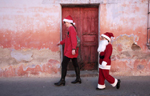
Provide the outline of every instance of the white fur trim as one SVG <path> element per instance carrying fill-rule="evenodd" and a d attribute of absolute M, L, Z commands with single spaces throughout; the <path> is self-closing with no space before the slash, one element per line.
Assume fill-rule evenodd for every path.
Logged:
<path fill-rule="evenodd" d="M 101 69 L 105 69 L 110 70 L 111 66 L 109 65 L 105 65 L 107 66 L 101 65 L 99 63 L 99 68 Z"/>
<path fill-rule="evenodd" d="M 102 60 L 102 65 L 105 66 L 107 65 L 107 62 L 103 61 Z"/>
<path fill-rule="evenodd" d="M 114 87 L 116 87 L 116 86 L 118 82 L 118 80 L 116 78 L 115 81 L 113 84 L 110 84 Z"/>
<path fill-rule="evenodd" d="M 98 87 L 100 89 L 104 89 L 106 87 L 105 84 L 103 85 L 98 84 L 97 88 Z"/>
<path fill-rule="evenodd" d="M 112 40 L 106 35 L 103 34 L 100 36 L 104 37 L 110 41 Z"/>
<path fill-rule="evenodd" d="M 73 23 L 73 20 L 63 19 L 63 22 L 66 22 Z"/>

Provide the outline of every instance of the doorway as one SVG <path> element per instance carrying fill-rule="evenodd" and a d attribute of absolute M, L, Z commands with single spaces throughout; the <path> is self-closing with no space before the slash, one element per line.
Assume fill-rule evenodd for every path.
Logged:
<path fill-rule="evenodd" d="M 98 44 L 98 7 L 97 5 L 91 6 L 87 5 L 87 6 L 78 5 L 80 6 L 62 6 L 62 19 L 69 15 L 71 15 L 75 23 L 75 25 L 77 29 L 77 34 L 81 40 L 81 44 L 79 50 L 78 63 L 81 71 L 82 70 L 97 70 L 98 68 L 98 54 L 97 50 Z M 66 26 L 65 27 L 63 23 L 62 26 L 62 40 L 63 38 L 64 40 L 67 29 Z M 74 68 L 71 61 L 70 62 L 68 65 L 68 70 L 73 70 Z"/>

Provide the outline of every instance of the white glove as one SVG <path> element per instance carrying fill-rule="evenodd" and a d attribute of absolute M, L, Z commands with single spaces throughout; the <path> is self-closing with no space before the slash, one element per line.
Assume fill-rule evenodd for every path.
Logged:
<path fill-rule="evenodd" d="M 105 66 L 107 65 L 107 62 L 103 61 L 102 60 L 102 65 Z"/>

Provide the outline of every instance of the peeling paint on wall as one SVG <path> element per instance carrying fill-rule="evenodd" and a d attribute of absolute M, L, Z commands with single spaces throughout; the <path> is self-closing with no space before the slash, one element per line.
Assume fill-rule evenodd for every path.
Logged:
<path fill-rule="evenodd" d="M 112 41 L 113 47 L 113 56 L 112 56 L 115 60 L 116 58 L 119 59 L 148 59 L 150 58 L 149 55 L 150 57 L 149 53 L 145 52 L 142 52 L 140 46 L 138 46 L 138 44 L 133 43 L 138 41 L 135 40 L 139 40 L 136 38 L 140 38 L 134 35 L 120 35 L 122 36 L 118 36 L 115 40 Z"/>
<path fill-rule="evenodd" d="M 0 48 L 0 52 L 2 53 L 0 56 L 0 65 L 1 69 L 0 72 L 0 76 L 6 77 L 19 76 L 33 76 L 31 75 L 40 76 L 51 76 L 55 74 L 57 76 L 59 74 L 60 70 L 60 53 L 58 52 L 53 52 L 47 49 L 35 50 L 27 49 L 29 50 L 12 50 Z"/>
<path fill-rule="evenodd" d="M 33 65 L 40 64 L 44 64 L 48 62 L 48 60 L 52 59 L 57 60 L 59 61 L 60 59 L 60 53 L 58 52 L 52 52 L 51 50 L 47 49 L 36 50 L 34 49 L 35 50 L 28 49 L 24 50 L 26 49 L 20 50 L 10 50 L 6 48 L 5 49 L 1 48 L 0 47 L 0 51 L 2 54 L 0 56 L 1 61 L 0 63 L 0 67 L 5 66 L 12 65 L 25 64 L 27 63 L 29 65 L 35 64 Z"/>
<path fill-rule="evenodd" d="M 139 76 L 144 74 L 145 75 L 149 75 L 150 73 L 149 71 L 146 71 L 149 69 L 150 59 L 150 54 L 149 52 L 145 52 L 141 51 L 140 45 L 139 47 L 138 44 L 133 43 L 137 40 L 137 41 L 139 40 L 135 38 L 139 38 L 138 37 L 132 34 L 133 35 L 124 35 L 126 34 L 119 36 L 114 40 L 112 41 L 113 47 L 112 64 L 113 68 L 112 66 L 111 72 L 115 73 L 115 72 L 120 75 Z"/>
<path fill-rule="evenodd" d="M 33 59 L 32 56 L 32 52 L 30 51 L 21 51 L 13 50 L 11 53 L 11 57 L 16 59 L 17 61 L 18 62 L 23 61 L 28 62 L 32 60 Z"/>
<path fill-rule="evenodd" d="M 133 43 L 136 42 L 137 42 L 139 37 L 135 35 L 131 34 L 132 35 L 123 34 L 119 36 L 114 40 L 113 39 L 112 43 L 114 47 L 113 46 L 114 50 L 113 48 L 114 52 L 115 54 L 116 52 L 117 51 L 131 51 L 132 49 L 131 48 Z"/>
<path fill-rule="evenodd" d="M 3 68 L 5 69 L 0 70 L 0 75 L 1 77 L 5 77 L 20 76 L 24 76 L 28 77 L 39 76 L 41 77 L 46 76 L 58 76 L 60 73 L 59 74 L 60 70 L 60 66 L 56 66 L 61 62 L 56 61 L 58 60 L 53 60 L 51 59 L 47 62 L 49 63 L 38 65 L 29 65 L 31 66 L 27 65 L 23 65 L 23 64 L 19 66 L 18 65 L 16 66 L 10 66 L 7 68 Z"/>

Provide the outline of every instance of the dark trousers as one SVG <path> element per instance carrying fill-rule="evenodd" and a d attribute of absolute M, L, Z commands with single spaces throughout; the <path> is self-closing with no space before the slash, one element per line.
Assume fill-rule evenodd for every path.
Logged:
<path fill-rule="evenodd" d="M 78 68 L 79 69 L 78 63 L 77 62 L 77 58 L 70 58 L 69 58 L 65 56 L 63 57 L 62 66 L 62 73 L 61 78 L 64 79 L 65 79 L 65 78 L 67 71 L 67 67 L 70 60 L 71 59 L 74 67 L 76 70 Z"/>

